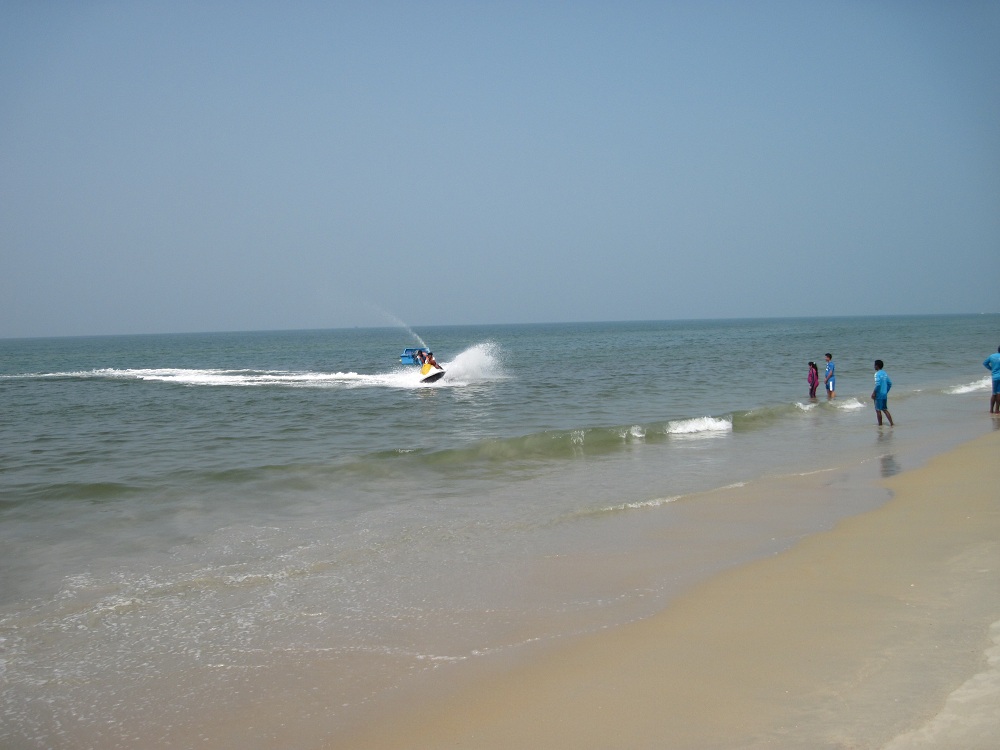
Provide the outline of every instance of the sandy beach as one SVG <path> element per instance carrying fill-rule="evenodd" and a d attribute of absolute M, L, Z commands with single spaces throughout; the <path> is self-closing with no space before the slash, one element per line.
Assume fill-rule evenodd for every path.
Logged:
<path fill-rule="evenodd" d="M 937 457 L 920 468 L 881 481 L 893 498 L 879 509 L 845 520 L 828 532 L 807 536 L 791 549 L 723 573 L 693 588 L 655 617 L 519 654 L 503 663 L 485 662 L 450 676 L 438 688 L 400 697 L 396 706 L 363 731 L 335 739 L 332 748 L 866 748 L 993 748 L 1000 729 L 1000 493 L 991 475 L 1000 447 L 1000 432 L 994 432 Z M 803 492 L 825 492 L 820 480 Z M 746 492 L 767 492 L 767 486 L 747 487 Z"/>

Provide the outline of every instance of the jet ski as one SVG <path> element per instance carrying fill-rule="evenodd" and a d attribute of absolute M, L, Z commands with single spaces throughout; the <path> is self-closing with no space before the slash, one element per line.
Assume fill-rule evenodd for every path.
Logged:
<path fill-rule="evenodd" d="M 430 350 L 424 346 L 419 348 L 405 348 L 400 357 L 401 364 L 408 365 L 416 365 L 420 367 L 420 383 L 432 383 L 437 381 L 444 377 L 445 373 L 443 369 L 436 368 L 428 362 L 423 362 L 423 357 L 431 354 Z"/>

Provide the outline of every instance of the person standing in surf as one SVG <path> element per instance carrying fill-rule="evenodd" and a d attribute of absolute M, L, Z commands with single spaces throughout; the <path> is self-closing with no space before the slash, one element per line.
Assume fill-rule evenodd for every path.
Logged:
<path fill-rule="evenodd" d="M 878 358 L 874 363 L 875 372 L 874 376 L 875 380 L 875 387 L 871 396 L 875 406 L 878 425 L 882 427 L 883 421 L 883 412 L 888 420 L 890 426 L 894 426 L 893 418 L 887 408 L 887 395 L 892 386 L 892 381 L 884 370 L 884 362 Z"/>
<path fill-rule="evenodd" d="M 808 364 L 809 370 L 807 378 L 807 382 L 809 386 L 809 399 L 816 399 L 816 393 L 819 381 L 818 368 L 814 361 L 810 361 Z"/>
<path fill-rule="evenodd" d="M 1000 346 L 997 353 L 991 354 L 984 362 L 984 367 L 991 370 L 992 376 L 992 393 L 990 403 L 990 414 L 1000 414 Z"/>
<path fill-rule="evenodd" d="M 832 353 L 826 353 L 825 356 L 826 362 L 826 366 L 824 382 L 827 393 L 828 399 L 832 399 L 835 398 L 835 365 L 832 359 Z"/>

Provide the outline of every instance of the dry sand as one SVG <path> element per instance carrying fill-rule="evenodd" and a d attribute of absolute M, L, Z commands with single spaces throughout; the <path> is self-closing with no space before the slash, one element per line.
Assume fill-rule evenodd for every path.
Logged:
<path fill-rule="evenodd" d="M 961 748 L 969 750 L 1000 747 L 1000 623 L 1000 552 L 1000 486 L 992 476 L 1000 450 L 1000 432 L 995 432 L 936 458 L 923 468 L 883 480 L 895 497 L 877 510 L 844 521 L 831 531 L 807 537 L 790 550 L 722 574 L 688 592 L 655 617 L 519 655 L 511 662 L 480 665 L 448 680 L 449 689 L 407 698 L 363 732 L 334 740 L 336 748 L 505 748 L 585 749 L 590 748 Z"/>

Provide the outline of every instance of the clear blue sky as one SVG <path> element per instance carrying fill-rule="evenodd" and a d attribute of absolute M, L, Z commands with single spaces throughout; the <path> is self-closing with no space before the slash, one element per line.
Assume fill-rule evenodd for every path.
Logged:
<path fill-rule="evenodd" d="M 444 324 L 1000 311 L 1000 2 L 702 2 L 46 2 L 3 0 L 0 11 L 0 337 L 391 325 L 385 311 L 414 326 Z"/>

